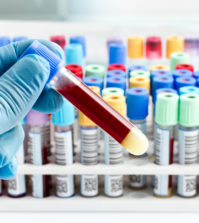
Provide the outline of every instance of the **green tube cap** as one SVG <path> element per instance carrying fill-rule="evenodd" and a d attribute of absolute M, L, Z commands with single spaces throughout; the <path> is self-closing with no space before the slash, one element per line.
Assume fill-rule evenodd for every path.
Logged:
<path fill-rule="evenodd" d="M 176 53 L 172 53 L 170 59 L 170 70 L 172 73 L 175 69 L 177 64 L 188 64 L 189 62 L 189 55 L 187 53 L 181 52 L 174 52 Z"/>
<path fill-rule="evenodd" d="M 92 65 L 87 65 L 85 70 L 86 72 L 86 76 L 95 76 L 99 77 L 104 78 L 106 72 L 106 68 L 104 66 L 95 64 L 90 64 Z"/>
<path fill-rule="evenodd" d="M 102 95 L 103 97 L 108 95 L 123 96 L 124 96 L 124 90 L 119 88 L 114 87 L 110 87 L 108 88 L 104 88 L 102 91 Z"/>
<path fill-rule="evenodd" d="M 143 77 L 150 77 L 150 75 L 149 71 L 141 70 L 135 70 L 130 72 L 130 77 L 134 77 L 138 76 Z"/>
<path fill-rule="evenodd" d="M 179 98 L 177 94 L 173 93 L 159 93 L 157 97 L 155 112 L 155 120 L 157 124 L 165 126 L 169 126 L 176 125 L 178 121 L 178 102 Z"/>
<path fill-rule="evenodd" d="M 189 93 L 191 94 L 185 94 L 180 96 L 179 116 L 179 121 L 180 125 L 187 127 L 192 127 L 199 126 L 199 95 L 193 94 Z"/>

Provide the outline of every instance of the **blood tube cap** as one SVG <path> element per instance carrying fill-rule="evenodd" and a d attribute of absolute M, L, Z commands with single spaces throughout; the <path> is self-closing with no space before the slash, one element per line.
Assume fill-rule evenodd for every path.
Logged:
<path fill-rule="evenodd" d="M 0 47 L 7 45 L 11 43 L 11 41 L 10 37 L 6 36 L 1 36 L 0 39 Z"/>
<path fill-rule="evenodd" d="M 78 111 L 78 122 L 80 126 L 87 127 L 91 127 L 96 126 L 96 124 L 90 120 L 87 116 L 82 113 L 83 112 Z M 100 89 L 98 87 L 94 86 L 89 86 L 90 89 L 97 94 L 100 95 Z"/>
<path fill-rule="evenodd" d="M 108 65 L 107 71 L 108 69 L 108 71 L 113 70 L 119 70 L 126 71 L 126 69 L 125 65 L 119 64 L 112 64 Z"/>
<path fill-rule="evenodd" d="M 57 44 L 58 44 L 63 50 L 66 44 L 66 40 L 64 35 L 55 35 L 50 37 L 50 41 L 51 41 Z"/>
<path fill-rule="evenodd" d="M 82 79 L 83 77 L 83 71 L 82 66 L 75 64 L 67 64 L 69 65 L 65 65 L 65 68 L 69 70 L 76 76 L 77 76 L 77 77 Z"/>
<path fill-rule="evenodd" d="M 183 52 L 174 52 L 176 53 L 172 53 L 170 59 L 170 70 L 172 73 L 174 69 L 175 70 L 177 64 L 185 64 L 183 63 L 188 64 L 189 62 L 189 55 L 187 53 Z"/>
<path fill-rule="evenodd" d="M 131 72 L 135 70 L 141 70 L 148 71 L 147 67 L 143 65 L 133 65 L 129 67 L 128 70 L 128 74 L 129 76 Z"/>
<path fill-rule="evenodd" d="M 154 65 L 149 68 L 150 72 L 154 71 L 155 70 L 162 70 L 169 71 L 169 66 L 161 64 L 157 64 L 159 65 Z"/>
<path fill-rule="evenodd" d="M 195 79 L 199 78 L 199 71 L 195 71 L 193 74 L 193 76 Z"/>
<path fill-rule="evenodd" d="M 195 94 L 199 94 L 199 88 L 194 86 L 184 86 L 186 87 L 181 87 L 179 90 L 179 95 L 188 94 L 190 93 Z"/>
<path fill-rule="evenodd" d="M 175 52 L 183 52 L 184 50 L 184 41 L 183 37 L 179 36 L 169 36 L 171 37 L 167 37 L 166 46 L 166 56 L 169 60 L 171 54 Z"/>
<path fill-rule="evenodd" d="M 124 90 L 123 90 L 120 88 L 112 87 L 108 87 L 110 88 L 104 88 L 102 91 L 102 96 L 112 95 L 119 96 L 124 96 Z"/>
<path fill-rule="evenodd" d="M 99 77 L 104 78 L 106 70 L 104 66 L 96 64 L 89 64 L 91 65 L 87 65 L 85 70 L 86 74 L 86 76 L 95 76 Z"/>
<path fill-rule="evenodd" d="M 71 45 L 72 44 L 80 44 L 82 46 L 83 52 L 83 56 L 86 57 L 86 40 L 84 36 L 71 36 L 69 41 Z"/>
<path fill-rule="evenodd" d="M 196 79 L 191 77 L 180 77 L 176 79 L 175 84 L 175 88 L 179 93 L 180 88 L 186 86 L 195 86 L 196 84 Z"/>
<path fill-rule="evenodd" d="M 130 77 L 134 77 L 138 76 L 143 77 L 149 77 L 150 75 L 149 71 L 141 70 L 135 70 L 131 72 L 130 73 Z"/>
<path fill-rule="evenodd" d="M 109 37 L 107 40 L 107 46 L 108 48 L 110 44 L 115 43 L 122 43 L 123 41 L 121 40 L 123 39 L 117 36 L 111 36 L 113 37 Z"/>
<path fill-rule="evenodd" d="M 154 60 L 152 59 L 160 59 L 162 56 L 162 41 L 160 37 L 158 36 L 150 36 L 152 37 L 147 37 L 146 42 L 146 58 Z"/>
<path fill-rule="evenodd" d="M 115 87 L 120 88 L 124 90 L 125 93 L 126 89 L 126 79 L 121 77 L 109 77 L 111 78 L 107 78 L 106 85 L 107 89 L 109 87 Z"/>
<path fill-rule="evenodd" d="M 128 38 L 128 57 L 133 59 L 142 58 L 143 56 L 143 48 L 144 42 L 143 37 L 139 36 L 132 36 Z"/>
<path fill-rule="evenodd" d="M 47 82 L 48 83 L 56 74 L 59 70 L 61 68 L 64 66 L 64 62 L 54 53 L 45 46 L 38 41 L 36 39 L 24 52 L 21 56 L 21 58 L 25 56 L 25 55 L 32 54 L 36 54 L 42 57 L 48 61 L 50 65 L 50 73 L 49 78 Z"/>
<path fill-rule="evenodd" d="M 119 76 L 120 77 L 127 78 L 126 72 L 121 70 L 110 70 L 112 71 L 108 71 L 106 76 L 107 78 L 112 77 L 118 77 Z"/>
<path fill-rule="evenodd" d="M 199 87 L 199 78 L 197 78 L 196 81 L 196 86 Z"/>
<path fill-rule="evenodd" d="M 149 102 L 148 92 L 146 89 L 142 88 L 131 88 L 127 90 L 126 94 L 127 112 L 127 116 L 129 119 L 136 120 L 141 120 L 145 119 L 148 115 L 148 104 Z"/>
<path fill-rule="evenodd" d="M 194 127 L 199 125 L 199 118 L 198 114 L 199 108 L 199 95 L 193 94 L 189 93 L 191 94 L 184 94 L 180 96 L 180 100 L 179 117 L 179 124 L 186 127 Z"/>
<path fill-rule="evenodd" d="M 13 37 L 12 41 L 15 42 L 25 40 L 29 39 L 28 38 L 27 36 L 17 36 Z"/>
<path fill-rule="evenodd" d="M 153 104 L 155 105 L 157 99 L 157 95 L 161 93 L 171 93 L 178 94 L 176 90 L 171 88 L 160 88 L 162 89 L 157 89 L 156 92 L 155 97 L 153 97 Z"/>
<path fill-rule="evenodd" d="M 99 87 L 100 91 L 101 94 L 102 92 L 102 91 L 104 84 L 103 79 L 99 77 L 95 76 L 87 76 L 89 77 L 85 77 L 83 80 L 84 83 L 88 86 L 94 86 Z"/>
<path fill-rule="evenodd" d="M 174 70 L 173 73 L 173 78 L 176 79 L 180 77 L 192 77 L 192 72 L 188 70 L 184 69 L 176 69 L 178 70 Z"/>
<path fill-rule="evenodd" d="M 176 69 L 181 69 L 188 70 L 192 72 L 194 72 L 194 68 L 193 65 L 189 64 L 177 64 L 176 67 Z"/>
<path fill-rule="evenodd" d="M 149 94 L 150 90 L 150 79 L 148 77 L 144 77 L 136 76 L 135 77 L 131 77 L 129 81 L 130 85 L 130 88 L 143 88 L 147 90 Z"/>
<path fill-rule="evenodd" d="M 126 116 L 126 105 L 125 98 L 124 96 L 114 95 L 107 95 L 103 97 L 104 101 L 105 101 L 113 108 L 119 113 L 123 116 Z"/>
<path fill-rule="evenodd" d="M 60 110 L 57 112 L 53 114 L 52 115 L 52 123 L 57 126 L 69 126 L 73 124 L 74 124 L 75 118 L 75 112 L 74 107 L 68 100 L 64 99 L 63 100 L 63 104 Z"/>
<path fill-rule="evenodd" d="M 49 121 L 49 117 L 48 114 L 43 113 L 33 110 L 32 110 L 27 114 L 26 119 L 26 123 L 29 125 L 36 126 L 40 126 L 44 125 Z"/>
<path fill-rule="evenodd" d="M 125 65 L 126 63 L 126 46 L 122 43 L 113 43 L 109 45 L 109 64 L 117 64 L 117 63 Z"/>
<path fill-rule="evenodd" d="M 79 44 L 69 44 L 67 45 L 66 45 L 64 49 L 65 49 L 65 52 L 66 64 L 77 64 L 83 66 L 83 50 L 81 45 Z"/>

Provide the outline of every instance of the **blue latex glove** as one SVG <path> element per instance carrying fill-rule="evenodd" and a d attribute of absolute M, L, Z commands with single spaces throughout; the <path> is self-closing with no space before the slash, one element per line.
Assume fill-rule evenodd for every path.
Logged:
<path fill-rule="evenodd" d="M 34 41 L 32 40 L 26 40 L 24 41 L 16 42 L 0 48 L 0 179 L 9 179 L 15 177 L 17 170 L 17 164 L 14 157 L 23 142 L 24 136 L 23 128 L 20 124 L 21 121 L 32 108 L 38 111 L 46 113 L 52 113 L 58 111 L 62 104 L 62 97 L 54 90 L 48 87 L 44 87 L 49 76 L 50 71 L 50 67 L 48 62 L 40 56 L 31 54 L 26 56 L 19 60 L 18 60 L 27 47 Z M 49 41 L 39 40 L 39 41 L 53 51 L 61 58 L 63 58 L 63 51 L 59 46 Z"/>

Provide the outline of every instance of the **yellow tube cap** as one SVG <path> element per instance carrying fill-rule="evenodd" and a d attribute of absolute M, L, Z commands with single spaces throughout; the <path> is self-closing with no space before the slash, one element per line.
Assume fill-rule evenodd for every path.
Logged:
<path fill-rule="evenodd" d="M 143 56 L 143 46 L 144 44 L 143 37 L 139 36 L 132 36 L 128 38 L 128 57 L 131 58 L 142 58 Z"/>
<path fill-rule="evenodd" d="M 183 52 L 184 50 L 184 39 L 180 36 L 171 36 L 167 38 L 166 47 L 166 56 L 169 60 L 171 54 L 175 52 Z"/>
<path fill-rule="evenodd" d="M 90 120 L 87 116 L 82 113 L 83 112 L 78 111 L 78 121 L 79 125 L 85 127 L 89 127 L 96 126 L 96 124 Z M 99 87 L 91 86 L 89 86 L 90 89 L 97 94 L 100 95 L 100 91 Z"/>
<path fill-rule="evenodd" d="M 149 93 L 150 91 L 150 79 L 148 77 L 144 77 L 134 76 L 136 77 L 131 77 L 129 81 L 130 88 L 134 88 L 138 87 L 145 88 Z"/>
<path fill-rule="evenodd" d="M 124 96 L 114 95 L 107 95 L 102 98 L 113 108 L 123 116 L 125 117 L 126 115 L 126 105 L 125 98 Z"/>
<path fill-rule="evenodd" d="M 169 71 L 169 66 L 161 64 L 157 64 L 159 65 L 154 65 L 149 68 L 150 72 L 154 71 L 155 70 L 162 70 Z"/>

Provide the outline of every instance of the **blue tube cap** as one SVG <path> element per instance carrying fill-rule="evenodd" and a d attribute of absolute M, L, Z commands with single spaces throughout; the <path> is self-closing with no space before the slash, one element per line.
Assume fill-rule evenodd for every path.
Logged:
<path fill-rule="evenodd" d="M 75 111 L 74 107 L 68 100 L 64 99 L 63 100 L 63 104 L 61 109 L 57 112 L 53 114 L 52 115 L 52 122 L 54 125 L 61 126 L 69 126 L 73 124 L 74 124 L 75 118 Z"/>
<path fill-rule="evenodd" d="M 6 36 L 1 36 L 0 39 L 0 47 L 7 45 L 11 43 L 11 41 L 10 37 Z"/>
<path fill-rule="evenodd" d="M 87 86 L 94 86 L 99 87 L 100 91 L 100 95 L 102 92 L 102 91 L 104 84 L 103 79 L 99 77 L 95 76 L 88 76 L 84 78 L 83 81 Z"/>
<path fill-rule="evenodd" d="M 27 36 L 17 36 L 13 37 L 13 40 L 11 41 L 15 42 L 25 40 L 29 39 L 28 38 Z"/>
<path fill-rule="evenodd" d="M 83 66 L 83 50 L 81 45 L 79 44 L 69 44 L 65 46 L 65 50 L 66 64 L 77 64 Z"/>
<path fill-rule="evenodd" d="M 173 88 L 173 78 L 171 76 L 165 75 L 167 76 L 155 76 L 153 79 L 153 83 L 152 96 L 155 97 L 156 91 L 157 90 L 161 88 Z"/>
<path fill-rule="evenodd" d="M 199 78 L 197 78 L 196 81 L 196 86 L 199 87 Z"/>
<path fill-rule="evenodd" d="M 83 56 L 85 59 L 86 55 L 86 40 L 84 36 L 71 36 L 69 41 L 71 45 L 72 44 L 80 44 L 82 46 L 83 52 Z"/>
<path fill-rule="evenodd" d="M 157 89 L 156 92 L 155 97 L 153 97 L 153 104 L 155 105 L 157 99 L 157 95 L 161 93 L 171 93 L 178 94 L 176 90 L 171 88 L 159 88 L 161 89 Z"/>
<path fill-rule="evenodd" d="M 193 94 L 199 94 L 199 88 L 194 86 L 184 86 L 186 87 L 181 87 L 179 90 L 179 95 L 192 93 Z"/>
<path fill-rule="evenodd" d="M 125 93 L 126 89 L 126 79 L 121 77 L 111 77 L 107 78 L 106 86 L 107 88 L 110 87 L 115 87 L 120 88 L 124 90 Z"/>
<path fill-rule="evenodd" d="M 128 69 L 128 77 L 132 71 L 137 70 L 141 70 L 148 71 L 147 67 L 143 65 L 132 65 L 134 66 L 130 66 Z"/>
<path fill-rule="evenodd" d="M 129 119 L 136 120 L 142 120 L 146 118 L 148 114 L 148 92 L 146 89 L 142 88 L 131 88 L 127 90 L 126 94 L 127 112 L 127 116 Z"/>
<path fill-rule="evenodd" d="M 112 77 L 120 77 L 127 78 L 126 72 L 121 70 L 111 70 L 109 71 L 108 71 L 106 76 L 107 78 Z"/>
<path fill-rule="evenodd" d="M 181 87 L 190 86 L 195 86 L 196 84 L 196 79 L 192 77 L 180 77 L 176 79 L 175 84 L 175 88 L 179 93 L 179 91 Z"/>
<path fill-rule="evenodd" d="M 109 45 L 109 64 L 120 64 L 125 65 L 126 63 L 126 46 L 122 43 L 113 43 Z"/>
<path fill-rule="evenodd" d="M 197 79 L 199 78 L 199 71 L 195 71 L 193 74 L 193 76 L 196 80 Z"/>
<path fill-rule="evenodd" d="M 56 74 L 59 70 L 61 68 L 64 66 L 64 62 L 54 53 L 45 46 L 38 41 L 36 39 L 24 52 L 21 56 L 20 58 L 22 58 L 26 55 L 31 54 L 36 54 L 42 57 L 48 61 L 50 65 L 50 73 L 49 78 L 47 82 L 48 83 Z"/>

